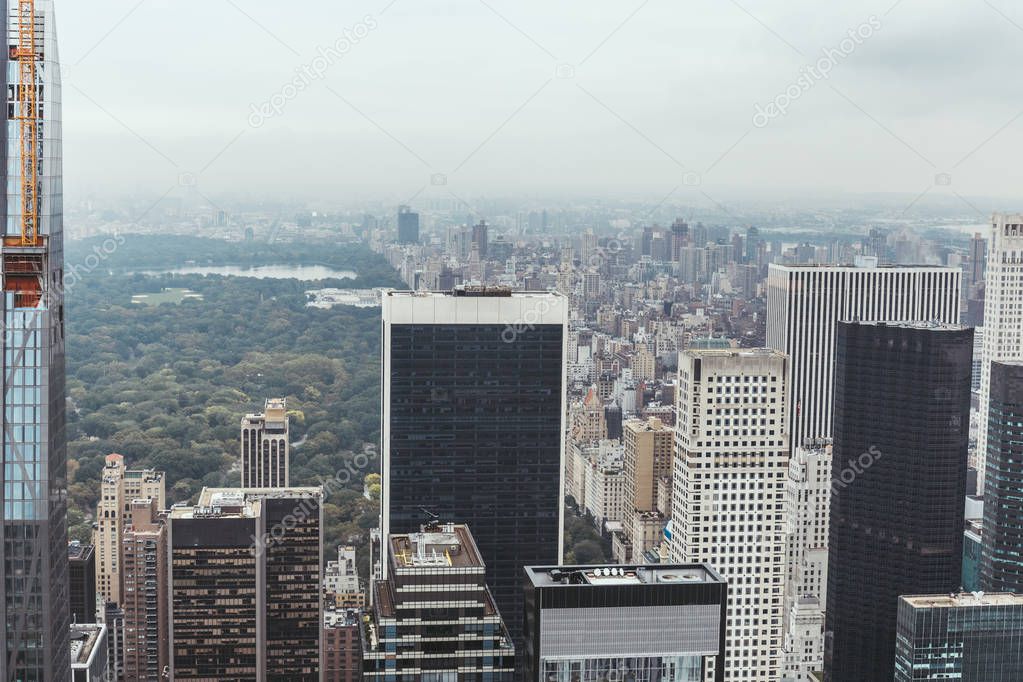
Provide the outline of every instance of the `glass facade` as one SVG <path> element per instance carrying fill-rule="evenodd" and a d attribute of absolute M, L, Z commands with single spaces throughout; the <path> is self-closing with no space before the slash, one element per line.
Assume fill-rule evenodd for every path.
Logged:
<path fill-rule="evenodd" d="M 835 414 L 826 621 L 825 679 L 831 682 L 887 682 L 892 679 L 898 599 L 900 595 L 942 593 L 959 590 L 961 580 L 973 338 L 973 329 L 936 324 L 876 324 L 838 323 Z"/>
<path fill-rule="evenodd" d="M 66 492 L 62 196 L 61 153 L 61 86 L 52 0 L 35 0 L 33 16 L 19 14 L 17 2 L 0 2 L 7 20 L 8 49 L 3 55 L 8 100 L 6 125 L 3 130 L 5 192 L 3 198 L 4 229 L 2 251 L 3 285 L 2 307 L 3 373 L 2 485 L 0 492 L 2 527 L 0 602 L 5 629 L 5 654 L 0 660 L 0 679 L 28 682 L 64 681 L 70 677 Z M 38 159 L 34 181 L 24 181 L 23 149 L 33 150 Z M 34 205 L 35 218 L 28 241 L 22 238 L 24 207 Z M 20 84 L 23 77 L 35 78 L 34 96 Z M 20 56 L 33 54 L 24 45 L 34 45 L 35 60 Z M 28 99 L 35 102 L 34 109 L 23 105 Z"/>
<path fill-rule="evenodd" d="M 896 646 L 895 682 L 909 682 L 939 680 L 960 680 L 964 682 L 1017 682 L 1023 678 L 1023 597 L 1008 594 L 986 595 L 961 594 L 930 597 L 907 597 L 900 599 L 898 609 L 898 630 Z"/>
<path fill-rule="evenodd" d="M 553 324 L 524 325 L 511 335 L 507 324 L 391 324 L 389 330 L 387 390 L 391 399 L 384 409 L 389 451 L 383 473 L 389 533 L 413 532 L 433 514 L 443 521 L 468 524 L 486 565 L 487 579 L 500 611 L 517 645 L 522 641 L 521 579 L 523 566 L 557 563 L 560 557 L 561 472 L 564 326 Z M 480 306 L 496 306 L 510 298 L 480 299 Z"/>
<path fill-rule="evenodd" d="M 703 658 L 699 656 L 663 656 L 657 657 L 593 658 L 544 661 L 544 674 L 546 682 L 701 682 L 703 674 Z"/>
<path fill-rule="evenodd" d="M 990 378 L 987 453 L 985 470 L 984 509 L 981 568 L 981 589 L 996 592 L 1023 592 L 1023 364 L 994 361 L 990 367 Z"/>

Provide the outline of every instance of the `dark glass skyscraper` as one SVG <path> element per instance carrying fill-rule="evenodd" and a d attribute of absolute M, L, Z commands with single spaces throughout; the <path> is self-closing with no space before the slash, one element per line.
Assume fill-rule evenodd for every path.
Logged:
<path fill-rule="evenodd" d="M 1023 362 L 992 361 L 990 368 L 990 387 L 982 543 L 980 586 L 985 591 L 1023 593 Z"/>
<path fill-rule="evenodd" d="M 60 71 L 52 0 L 18 4 L 10 0 L 0 3 L 6 23 L 7 49 L 3 51 L 7 121 L 3 129 L 4 169 L 3 230 L 0 263 L 2 269 L 3 419 L 0 477 L 0 615 L 4 628 L 4 650 L 0 660 L 0 681 L 63 682 L 70 678 L 69 589 L 66 508 L 65 360 Z"/>
<path fill-rule="evenodd" d="M 466 288 L 450 293 L 386 293 L 383 297 L 382 537 L 415 531 L 434 515 L 441 521 L 465 522 L 474 537 L 486 566 L 488 585 L 518 647 L 522 631 L 521 583 L 523 566 L 558 564 L 562 550 L 564 391 L 567 302 L 560 295 Z"/>
<path fill-rule="evenodd" d="M 410 206 L 399 206 L 398 219 L 398 243 L 404 245 L 414 245 L 419 243 L 419 233 L 420 229 L 419 214 L 411 211 Z"/>
<path fill-rule="evenodd" d="M 960 586 L 970 400 L 973 329 L 958 326 L 916 323 L 838 323 L 835 387 L 835 422 L 826 622 L 825 679 L 829 682 L 890 682 L 893 678 L 898 601 L 899 595 L 950 593 Z"/>

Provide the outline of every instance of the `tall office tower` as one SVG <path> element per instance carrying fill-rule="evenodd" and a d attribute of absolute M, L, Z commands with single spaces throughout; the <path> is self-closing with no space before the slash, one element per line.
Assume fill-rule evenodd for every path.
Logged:
<path fill-rule="evenodd" d="M 797 447 L 789 463 L 785 500 L 786 522 L 786 553 L 784 674 L 791 680 L 809 680 L 812 673 L 823 669 L 824 635 L 824 610 L 826 603 L 827 572 L 832 456 L 831 446 L 822 441 L 810 447 Z"/>
<path fill-rule="evenodd" d="M 672 500 L 672 528 L 669 549 L 670 560 L 675 563 L 704 563 L 714 566 L 729 583 L 725 681 L 775 680 L 781 668 L 785 544 L 785 487 L 788 465 L 787 406 L 786 393 L 787 359 L 782 353 L 768 349 L 742 350 L 686 350 L 679 357 L 679 393 Z"/>
<path fill-rule="evenodd" d="M 131 500 L 150 498 L 155 500 L 159 509 L 164 509 L 166 505 L 166 488 L 164 473 L 148 469 L 126 469 L 123 456 L 118 454 L 106 455 L 101 482 L 100 498 L 97 504 L 97 523 L 94 533 L 97 560 L 96 591 L 102 601 L 120 603 L 121 591 L 121 540 L 123 529 L 129 519 Z M 116 638 L 116 633 L 110 630 L 107 637 L 112 640 Z"/>
<path fill-rule="evenodd" d="M 962 271 L 956 268 L 899 266 L 877 267 L 874 259 L 858 260 L 858 266 L 791 266 L 771 264 L 768 278 L 767 345 L 788 355 L 790 360 L 788 384 L 791 397 L 789 433 L 792 448 L 803 445 L 806 441 L 832 438 L 836 325 L 838 321 L 876 321 L 905 322 L 934 320 L 951 324 L 959 324 Z"/>
<path fill-rule="evenodd" d="M 0 216 L 4 217 L 3 241 L 0 245 L 0 270 L 3 286 L 3 419 L 0 509 L 0 617 L 4 624 L 4 650 L 0 660 L 0 680 L 62 681 L 70 677 L 65 408 L 65 315 L 63 297 L 63 230 L 60 71 L 52 0 L 10 1 L 0 3 L 7 25 L 8 50 L 3 51 L 4 90 L 7 94 L 7 122 L 2 134 L 4 199 L 0 201 Z"/>
<path fill-rule="evenodd" d="M 725 680 L 725 624 L 728 583 L 708 565 L 600 566 L 526 567 L 525 584 L 526 645 L 519 655 L 525 658 L 525 682 L 619 680 L 638 682 L 704 682 Z"/>
<path fill-rule="evenodd" d="M 489 226 L 484 219 L 477 224 L 472 226 L 471 237 L 471 241 L 472 247 L 476 249 L 479 255 L 482 259 L 486 259 L 489 249 L 489 240 L 488 236 Z"/>
<path fill-rule="evenodd" d="M 643 527 L 644 514 L 657 511 L 657 482 L 662 478 L 671 476 L 674 444 L 674 430 L 654 416 L 647 420 L 631 419 L 623 423 L 624 461 L 624 486 L 622 520 L 626 535 L 632 545 L 632 556 L 637 556 L 651 549 L 653 543 L 643 541 L 652 539 L 645 533 L 637 532 L 637 516 L 639 516 L 639 529 Z"/>
<path fill-rule="evenodd" d="M 984 319 L 984 353 L 979 410 L 983 423 L 987 421 L 990 387 L 990 370 L 992 361 L 1023 360 L 1023 308 L 1019 308 L 1019 301 L 1023 300 L 1023 214 L 995 214 L 992 220 L 992 229 L 988 241 Z M 984 490 L 985 459 L 988 453 L 987 439 L 989 430 L 981 428 L 974 457 L 970 464 L 979 470 L 979 490 Z"/>
<path fill-rule="evenodd" d="M 267 398 L 263 413 L 245 415 L 241 421 L 241 472 L 242 488 L 279 488 L 288 487 L 290 479 L 290 458 L 289 425 L 285 398 Z"/>
<path fill-rule="evenodd" d="M 980 586 L 984 591 L 1023 593 L 1023 362 L 1006 362 L 992 361 L 989 368 L 990 376 L 989 408 L 987 423 L 987 458 L 983 505 L 982 556 L 980 570 Z"/>
<path fill-rule="evenodd" d="M 322 664 L 320 642 L 322 616 L 320 568 L 322 564 L 322 491 L 319 487 L 271 489 L 203 489 L 197 507 L 174 506 L 169 515 L 168 596 L 171 650 L 169 674 L 175 681 L 225 679 L 260 682 L 317 681 Z"/>
<path fill-rule="evenodd" d="M 972 328 L 934 323 L 842 323 L 837 326 L 835 413 L 826 623 L 825 679 L 829 682 L 886 682 L 893 678 L 897 603 L 899 595 L 948 593 L 960 587 L 969 424 Z"/>
<path fill-rule="evenodd" d="M 419 214 L 411 211 L 410 207 L 406 205 L 399 206 L 398 217 L 398 243 L 404 245 L 415 245 L 419 243 L 420 237 L 420 227 Z"/>
<path fill-rule="evenodd" d="M 69 595 L 70 616 L 72 623 L 96 623 L 97 610 L 96 591 L 96 568 L 94 548 L 92 545 L 84 545 L 77 541 L 71 541 L 68 545 L 69 579 L 70 586 Z"/>
<path fill-rule="evenodd" d="M 761 241 L 759 229 L 753 225 L 747 228 L 745 244 L 745 254 L 743 258 L 743 262 L 750 265 L 759 266 L 759 254 Z"/>
<path fill-rule="evenodd" d="M 156 499 L 133 499 L 129 504 L 129 517 L 122 536 L 122 605 L 124 612 L 123 637 L 123 663 L 126 680 L 137 682 L 156 682 L 163 679 L 162 672 L 169 663 L 169 630 L 167 604 L 167 537 L 164 520 L 160 517 Z"/>
<path fill-rule="evenodd" d="M 566 370 L 568 304 L 564 297 L 555 293 L 515 292 L 501 288 L 462 288 L 450 293 L 392 292 L 383 295 L 382 428 L 382 535 L 415 531 L 429 514 L 465 522 L 472 530 L 487 568 L 487 581 L 516 643 L 521 640 L 521 584 L 522 566 L 558 564 L 563 552 L 563 520 Z"/>
<path fill-rule="evenodd" d="M 1023 595 L 1003 593 L 953 593 L 949 594 L 900 597 L 898 604 L 898 623 L 894 682 L 957 680 L 964 682 L 1014 682 L 1023 679 Z"/>
<path fill-rule="evenodd" d="M 673 222 L 671 229 L 672 240 L 671 261 L 678 262 L 682 253 L 682 249 L 689 244 L 689 226 L 683 219 L 679 218 Z"/>
<path fill-rule="evenodd" d="M 968 280 L 970 287 L 976 286 L 985 283 L 987 249 L 987 243 L 982 234 L 976 233 L 970 241 Z"/>
<path fill-rule="evenodd" d="M 486 569 L 483 558 L 468 527 L 464 525 L 431 523 L 415 533 L 390 535 L 387 542 L 388 579 L 375 582 L 373 603 L 375 608 L 366 628 L 363 651 L 363 680 L 385 682 L 413 679 L 450 681 L 491 680 L 495 682 L 512 682 L 515 672 L 515 649 L 485 579 Z"/>

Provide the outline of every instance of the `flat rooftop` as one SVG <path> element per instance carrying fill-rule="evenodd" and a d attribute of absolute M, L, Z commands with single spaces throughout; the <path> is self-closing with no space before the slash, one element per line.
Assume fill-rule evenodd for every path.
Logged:
<path fill-rule="evenodd" d="M 784 264 L 772 263 L 769 268 L 775 269 L 812 270 L 853 270 L 857 271 L 870 270 L 926 270 L 953 271 L 959 269 L 941 265 L 913 264 L 909 265 L 888 263 L 882 264 L 858 264 L 854 263 L 836 264 L 816 264 L 812 263 L 800 264 Z"/>
<path fill-rule="evenodd" d="M 72 665 L 83 666 L 88 665 L 105 630 L 105 624 L 72 624 L 70 636 L 70 658 Z"/>
<path fill-rule="evenodd" d="M 219 518 L 254 518 L 260 514 L 262 500 L 275 499 L 318 499 L 323 495 L 320 487 L 294 487 L 292 488 L 204 488 L 200 494 L 198 502 L 195 506 L 177 505 L 170 509 L 170 519 Z"/>
<path fill-rule="evenodd" d="M 999 593 L 968 592 L 959 594 L 935 595 L 904 596 L 900 598 L 916 608 L 956 608 L 990 606 L 1023 606 L 1023 594 Z"/>
<path fill-rule="evenodd" d="M 539 587 L 574 586 L 583 585 L 599 587 L 630 585 L 677 584 L 724 584 L 725 580 L 709 566 L 704 564 L 682 565 L 656 565 L 553 566 L 541 567 L 526 567 L 526 571 L 533 585 Z"/>
<path fill-rule="evenodd" d="M 390 540 L 391 551 L 395 564 L 398 568 L 453 567 L 472 567 L 481 568 L 485 567 L 471 534 L 465 525 L 443 524 L 423 526 L 422 532 L 406 534 L 392 534 Z"/>
<path fill-rule="evenodd" d="M 843 322 L 857 324 L 863 326 L 883 327 L 898 328 L 920 330 L 933 330 L 960 331 L 972 328 L 964 325 L 949 323 L 944 323 L 938 320 L 926 321 L 864 321 L 854 320 Z"/>

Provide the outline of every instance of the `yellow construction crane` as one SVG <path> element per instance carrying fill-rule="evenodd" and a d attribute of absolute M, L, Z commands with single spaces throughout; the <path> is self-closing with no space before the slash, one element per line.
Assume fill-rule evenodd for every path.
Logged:
<path fill-rule="evenodd" d="M 37 67 L 40 59 L 36 46 L 36 23 L 35 0 L 17 0 L 17 23 L 18 43 L 10 49 L 10 57 L 19 63 L 19 80 L 16 90 L 15 116 L 19 123 L 21 162 L 21 228 L 20 245 L 25 246 L 35 246 L 40 243 L 39 226 L 39 166 L 40 158 L 39 141 L 40 111 L 38 97 Z"/>

